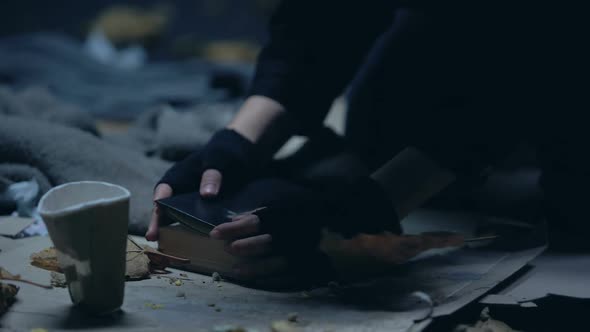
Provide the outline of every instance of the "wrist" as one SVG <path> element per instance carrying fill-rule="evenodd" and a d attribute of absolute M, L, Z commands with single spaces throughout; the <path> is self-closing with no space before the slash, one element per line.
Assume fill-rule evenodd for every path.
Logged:
<path fill-rule="evenodd" d="M 285 110 L 283 106 L 277 102 L 269 98 L 261 96 L 250 96 L 244 103 L 236 115 L 226 127 L 235 131 L 253 143 L 258 143 L 262 137 L 280 118 L 284 116 Z"/>

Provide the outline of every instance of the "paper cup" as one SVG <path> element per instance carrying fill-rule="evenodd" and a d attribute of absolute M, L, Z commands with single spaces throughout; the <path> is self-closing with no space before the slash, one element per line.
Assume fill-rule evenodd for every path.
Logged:
<path fill-rule="evenodd" d="M 83 181 L 63 184 L 52 189 L 43 196 L 39 203 L 39 213 L 43 219 L 56 249 L 59 263 L 65 274 L 71 299 L 76 306 L 95 314 L 105 314 L 119 309 L 123 303 L 125 276 L 126 239 L 129 216 L 129 191 L 123 187 L 103 182 Z"/>

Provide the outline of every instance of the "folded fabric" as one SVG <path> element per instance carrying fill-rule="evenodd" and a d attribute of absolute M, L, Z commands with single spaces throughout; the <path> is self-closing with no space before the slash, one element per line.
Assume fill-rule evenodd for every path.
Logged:
<path fill-rule="evenodd" d="M 0 165 L 7 164 L 27 165 L 39 171 L 53 186 L 73 181 L 90 180 L 106 181 L 124 186 L 131 192 L 130 232 L 138 234 L 144 233 L 147 228 L 152 206 L 152 190 L 154 184 L 169 166 L 166 162 L 145 157 L 142 153 L 110 144 L 86 132 L 56 124 L 19 117 L 0 115 Z M 10 167 L 3 171 L 10 172 Z"/>
<path fill-rule="evenodd" d="M 223 101 L 234 98 L 230 87 L 213 87 L 211 83 L 217 72 L 232 72 L 244 83 L 248 81 L 252 70 L 252 65 L 221 65 L 205 61 L 195 60 L 180 62 L 165 62 L 149 63 L 137 70 L 126 70 L 97 61 L 87 54 L 80 43 L 64 35 L 41 33 L 36 34 L 10 37 L 0 39 L 0 79 L 18 88 L 34 85 L 46 86 L 61 99 L 84 108 L 86 112 L 98 117 L 130 120 L 151 107 L 167 103 L 188 106 L 206 102 Z"/>

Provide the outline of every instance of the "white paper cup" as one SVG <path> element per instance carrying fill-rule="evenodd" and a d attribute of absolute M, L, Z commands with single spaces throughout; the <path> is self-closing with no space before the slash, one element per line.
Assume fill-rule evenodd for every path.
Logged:
<path fill-rule="evenodd" d="M 91 313 L 98 314 L 113 312 L 121 307 L 124 296 L 126 243 L 127 229 L 129 217 L 129 191 L 123 187 L 103 182 L 84 181 L 63 184 L 48 191 L 39 201 L 39 212 L 48 229 L 49 234 L 57 251 L 58 261 L 65 274 L 71 299 L 74 304 Z"/>

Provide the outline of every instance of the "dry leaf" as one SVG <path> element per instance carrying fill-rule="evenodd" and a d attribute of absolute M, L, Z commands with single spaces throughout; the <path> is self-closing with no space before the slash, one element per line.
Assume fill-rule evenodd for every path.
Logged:
<path fill-rule="evenodd" d="M 54 247 L 52 247 L 43 250 L 37 253 L 33 253 L 30 257 L 31 261 L 31 265 L 47 270 L 56 272 L 63 273 L 63 272 L 59 266 L 57 258 L 57 253 Z"/>
<path fill-rule="evenodd" d="M 149 265 L 150 261 L 147 255 L 145 254 L 144 249 L 137 244 L 133 240 L 128 240 L 127 243 L 126 266 L 126 271 L 125 275 L 127 280 L 140 280 L 144 279 L 149 278 L 150 272 Z"/>
<path fill-rule="evenodd" d="M 400 235 L 389 233 L 371 235 L 367 234 L 360 234 L 350 239 L 346 239 L 335 233 L 326 232 L 321 243 L 321 248 L 332 260 L 337 270 L 345 274 L 358 274 L 363 271 L 369 274 L 378 272 L 399 264 L 406 262 L 427 250 L 437 248 L 455 247 L 463 245 L 463 236 L 458 234 L 445 232 L 431 233 L 425 233 L 418 235 Z"/>
<path fill-rule="evenodd" d="M 21 279 L 20 275 L 14 275 L 10 273 L 6 270 L 4 268 L 0 267 L 0 280 L 6 280 L 24 283 L 43 288 L 50 289 L 53 287 L 51 286 L 39 284 L 25 279 Z"/>
<path fill-rule="evenodd" d="M 149 278 L 150 274 L 149 267 L 150 260 L 143 250 L 145 249 L 134 242 L 128 239 L 127 243 L 126 266 L 126 273 L 125 273 L 127 280 L 140 280 Z M 31 265 L 50 271 L 63 273 L 58 263 L 57 256 L 57 252 L 55 248 L 51 247 L 43 250 L 30 256 L 31 260 Z"/>

